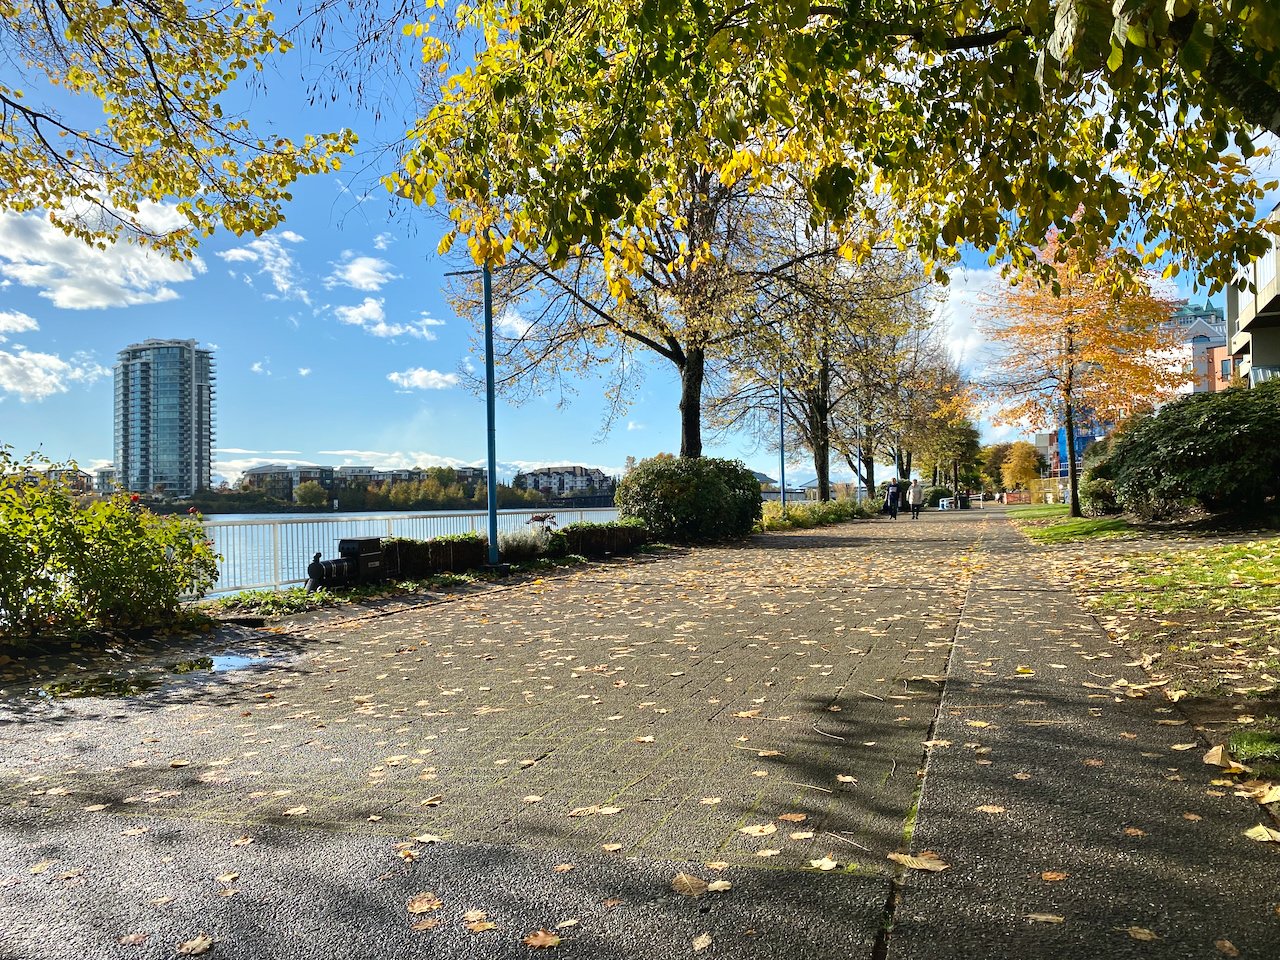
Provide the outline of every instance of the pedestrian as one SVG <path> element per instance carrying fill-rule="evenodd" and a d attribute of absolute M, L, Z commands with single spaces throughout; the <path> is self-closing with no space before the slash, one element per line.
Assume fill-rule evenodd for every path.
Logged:
<path fill-rule="evenodd" d="M 911 516 L 913 520 L 918 519 L 923 502 L 924 496 L 924 491 L 918 479 L 913 479 L 907 491 L 907 501 L 911 511 Z"/>
<path fill-rule="evenodd" d="M 898 515 L 899 501 L 899 488 L 897 479 L 893 477 L 890 481 L 886 489 L 885 498 L 885 506 L 891 518 L 896 520 Z"/>

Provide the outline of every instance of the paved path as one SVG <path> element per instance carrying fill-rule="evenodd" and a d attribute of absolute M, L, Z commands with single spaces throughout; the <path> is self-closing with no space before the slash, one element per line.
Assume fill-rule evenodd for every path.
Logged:
<path fill-rule="evenodd" d="M 998 513 L 972 511 L 760 537 L 745 545 L 607 565 L 367 616 L 329 615 L 277 635 L 238 638 L 235 653 L 266 647 L 279 656 L 264 666 L 194 681 L 189 674 L 135 698 L 40 701 L 9 697 L 0 714 L 0 958 L 166 957 L 201 932 L 215 939 L 211 957 L 525 957 L 524 936 L 562 923 L 560 953 L 617 959 L 690 955 L 703 934 L 709 957 L 1212 957 L 1226 938 L 1245 956 L 1280 956 L 1277 850 L 1239 836 L 1259 819 L 1254 805 L 1211 783 L 1194 735 L 1160 699 L 1115 698 L 1108 684 L 1141 675 L 1064 591 L 1036 576 L 1035 554 Z M 952 867 L 938 875 L 901 870 L 888 853 L 933 850 Z M 732 887 L 690 899 L 670 889 L 678 871 Z M 405 903 L 428 890 L 439 906 L 410 916 Z M 1026 914 L 1061 915 L 1063 923 L 1028 922 Z M 1128 927 L 1151 930 L 1159 940 L 1135 941 Z M 146 934 L 141 945 L 117 945 L 128 934 Z"/>

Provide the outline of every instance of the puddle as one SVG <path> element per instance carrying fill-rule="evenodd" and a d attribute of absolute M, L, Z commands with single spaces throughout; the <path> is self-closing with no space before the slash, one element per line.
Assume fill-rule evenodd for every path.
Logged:
<path fill-rule="evenodd" d="M 31 691 L 40 698 L 118 698 L 134 696 L 152 691 L 160 687 L 168 675 L 184 675 L 204 673 L 221 673 L 248 668 L 267 661 L 269 657 L 231 654 L 200 657 L 174 663 L 169 666 L 168 673 L 151 671 L 119 675 L 105 674 L 47 682 Z"/>

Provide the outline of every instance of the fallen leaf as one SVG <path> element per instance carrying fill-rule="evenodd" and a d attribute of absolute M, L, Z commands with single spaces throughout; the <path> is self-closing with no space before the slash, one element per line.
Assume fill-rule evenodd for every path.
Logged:
<path fill-rule="evenodd" d="M 443 795 L 437 794 L 420 801 L 420 805 L 431 807 L 439 806 L 443 800 Z"/>
<path fill-rule="evenodd" d="M 617 898 L 609 898 L 602 901 L 602 906 L 609 910 L 622 904 L 624 900 Z"/>
<path fill-rule="evenodd" d="M 144 826 L 142 827 L 135 827 L 122 831 L 122 836 L 138 836 L 149 832 L 150 828 Z"/>
<path fill-rule="evenodd" d="M 771 823 L 769 824 L 750 825 L 739 828 L 739 832 L 749 836 L 759 837 L 774 834 L 777 830 L 777 826 Z"/>
<path fill-rule="evenodd" d="M 1020 772 L 1012 775 L 1014 779 L 1024 781 L 1032 779 L 1032 775 L 1024 772 Z"/>
<path fill-rule="evenodd" d="M 966 725 L 976 728 L 986 728 L 990 726 L 989 722 L 978 720 L 967 720 Z"/>
<path fill-rule="evenodd" d="M 929 851 L 923 851 L 917 856 L 899 853 L 888 853 L 888 859 L 895 861 L 910 869 L 938 872 L 948 869 L 950 865 L 941 860 L 937 855 Z"/>
<path fill-rule="evenodd" d="M 570 872 L 575 869 L 575 865 L 570 863 L 561 863 L 553 866 L 553 871 L 557 873 L 564 874 Z"/>
<path fill-rule="evenodd" d="M 1215 941 L 1215 948 L 1224 955 L 1230 957 L 1238 957 L 1241 955 L 1239 949 L 1235 947 L 1231 941 L 1226 939 L 1220 939 Z"/>
<path fill-rule="evenodd" d="M 621 812 L 622 808 L 616 807 L 600 807 L 597 812 L 603 816 L 611 816 Z"/>
<path fill-rule="evenodd" d="M 715 805 L 721 803 L 722 798 L 718 797 L 705 797 L 700 800 L 700 804 L 705 805 Z"/>
<path fill-rule="evenodd" d="M 177 948 L 178 955 L 198 955 L 206 953 L 212 946 L 214 942 L 213 938 L 209 937 L 203 933 L 199 933 L 194 939 L 181 943 Z"/>
<path fill-rule="evenodd" d="M 416 842 L 428 845 L 441 842 L 442 838 L 438 835 L 427 833 L 414 836 L 413 838 Z"/>
<path fill-rule="evenodd" d="M 857 779 L 852 776 L 848 775 L 837 775 L 836 780 L 841 783 L 857 783 Z"/>
<path fill-rule="evenodd" d="M 591 806 L 576 808 L 570 811 L 568 817 L 580 817 L 591 816 L 598 812 L 600 808 L 596 805 Z"/>
<path fill-rule="evenodd" d="M 522 798 L 524 803 L 535 803 L 539 802 L 543 799 L 542 796 L 536 795 L 528 795 Z"/>
<path fill-rule="evenodd" d="M 781 851 L 777 849 L 763 849 L 757 851 L 756 855 L 760 857 L 770 857 L 779 855 Z"/>
<path fill-rule="evenodd" d="M 415 931 L 425 931 L 435 929 L 441 921 L 437 918 L 426 918 L 416 922 L 411 925 L 411 929 Z"/>
<path fill-rule="evenodd" d="M 981 812 L 989 814 L 998 814 L 1006 812 L 1006 808 L 996 805 L 982 805 L 976 808 L 976 812 Z"/>
<path fill-rule="evenodd" d="M 1068 878 L 1069 874 L 1063 871 L 1044 871 L 1040 876 L 1043 881 L 1048 882 L 1055 882 L 1062 881 Z"/>
<path fill-rule="evenodd" d="M 308 812 L 308 808 L 303 805 L 290 808 L 284 811 L 283 816 L 299 816 Z"/>
<path fill-rule="evenodd" d="M 1244 835 L 1251 839 L 1262 842 L 1276 842 L 1280 841 L 1280 832 L 1261 824 L 1259 824 L 1245 831 Z"/>
<path fill-rule="evenodd" d="M 576 918 L 571 918 L 560 922 L 555 925 L 555 929 L 557 930 L 570 928 L 578 925 L 580 921 Z"/>
<path fill-rule="evenodd" d="M 703 864 L 709 869 L 716 871 L 721 871 L 729 868 L 730 866 L 729 862 L 719 861 L 713 861 Z"/>
<path fill-rule="evenodd" d="M 789 838 L 793 840 L 805 840 L 812 839 L 815 835 L 813 831 L 797 831 L 789 834 Z"/>
<path fill-rule="evenodd" d="M 153 899 L 149 901 L 151 904 L 159 906 L 166 906 L 175 902 L 176 898 L 172 896 L 165 896 L 159 898 Z"/>
<path fill-rule="evenodd" d="M 1191 743 L 1187 743 L 1175 744 L 1171 746 L 1171 749 L 1175 751 L 1185 751 L 1193 749 L 1199 745 L 1194 742 Z"/>
<path fill-rule="evenodd" d="M 556 947 L 561 943 L 561 938 L 556 934 L 550 931 L 540 929 L 530 934 L 523 939 L 523 943 L 531 948 L 537 949 L 542 948 L 551 948 Z"/>
<path fill-rule="evenodd" d="M 239 878 L 239 874 L 236 872 L 229 872 L 217 876 L 216 879 L 220 882 L 226 884 L 230 884 L 235 882 Z"/>
<path fill-rule="evenodd" d="M 1101 767 L 1105 765 L 1104 760 L 1093 758 L 1083 760 L 1084 766 L 1095 767 Z"/>
<path fill-rule="evenodd" d="M 409 899 L 406 904 L 407 912 L 412 915 L 422 914 L 439 909 L 444 903 L 432 892 L 426 891 Z"/>
<path fill-rule="evenodd" d="M 175 759 L 168 765 L 172 768 L 181 768 L 189 765 L 191 761 L 184 759 Z"/>
<path fill-rule="evenodd" d="M 698 877 L 681 872 L 674 877 L 671 883 L 672 889 L 680 895 L 690 897 L 697 897 L 707 892 L 708 888 L 707 882 Z"/>
<path fill-rule="evenodd" d="M 1131 926 L 1126 928 L 1115 928 L 1122 932 L 1126 932 L 1132 939 L 1142 941 L 1154 941 L 1160 939 L 1156 933 L 1146 928 L 1135 926 Z"/>
<path fill-rule="evenodd" d="M 639 737 L 635 738 L 634 742 L 639 743 L 652 743 L 656 740 L 653 736 L 647 736 L 643 737 Z"/>
<path fill-rule="evenodd" d="M 89 805 L 82 808 L 84 812 L 98 812 L 106 809 L 110 804 L 92 804 L 94 805 Z"/>
<path fill-rule="evenodd" d="M 1192 812 L 1184 812 L 1182 815 L 1183 819 L 1193 822 L 1197 822 L 1203 820 L 1202 816 Z"/>
<path fill-rule="evenodd" d="M 1258 803 L 1265 805 L 1276 803 L 1280 803 L 1280 785 L 1271 785 L 1262 795 L 1256 798 Z"/>
<path fill-rule="evenodd" d="M 1139 837 L 1146 836 L 1146 832 L 1136 827 L 1126 827 L 1123 831 L 1124 835 L 1132 837 Z"/>
<path fill-rule="evenodd" d="M 117 942 L 121 945 L 128 945 L 135 946 L 140 945 L 146 941 L 149 935 L 144 933 L 135 933 L 123 936 Z"/>
<path fill-rule="evenodd" d="M 246 836 L 242 836 L 231 842 L 231 846 L 246 846 L 254 843 L 253 838 Z"/>
<path fill-rule="evenodd" d="M 36 863 L 28 868 L 28 873 L 35 875 L 41 874 L 47 871 L 56 861 L 54 860 L 47 860 Z"/>
<path fill-rule="evenodd" d="M 493 930 L 497 928 L 497 924 L 491 921 L 485 920 L 473 921 L 464 923 L 467 930 L 473 933 L 483 932 Z"/>
<path fill-rule="evenodd" d="M 1024 919 L 1030 922 L 1039 923 L 1060 924 L 1065 922 L 1065 918 L 1061 916 L 1047 913 L 1032 913 L 1024 916 Z"/>
<path fill-rule="evenodd" d="M 713 941 L 711 936 L 705 932 L 693 938 L 692 943 L 692 949 L 695 954 L 703 951 L 710 947 Z"/>
<path fill-rule="evenodd" d="M 465 912 L 463 915 L 464 922 L 474 922 L 486 919 L 487 915 L 485 911 L 473 909 Z"/>
<path fill-rule="evenodd" d="M 725 880 L 713 880 L 706 885 L 709 892 L 724 892 L 732 889 L 732 882 Z"/>
<path fill-rule="evenodd" d="M 802 813 L 787 813 L 780 816 L 776 819 L 788 822 L 797 823 L 803 822 L 807 819 L 807 815 Z"/>
<path fill-rule="evenodd" d="M 619 843 L 609 843 L 601 845 L 601 849 L 607 852 L 615 852 L 623 849 L 623 845 Z"/>
<path fill-rule="evenodd" d="M 828 856 L 822 858 L 808 861 L 811 866 L 821 871 L 829 871 L 834 869 L 840 864 Z"/>

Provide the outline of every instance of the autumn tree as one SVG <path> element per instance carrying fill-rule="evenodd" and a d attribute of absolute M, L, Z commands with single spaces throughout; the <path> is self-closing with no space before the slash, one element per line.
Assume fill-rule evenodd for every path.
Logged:
<path fill-rule="evenodd" d="M 291 184 L 301 175 L 335 170 L 356 141 L 351 131 L 307 136 L 299 143 L 272 132 L 266 122 L 255 128 L 228 106 L 247 75 L 255 74 L 291 44 L 275 30 L 266 0 L 235 0 L 215 6 L 191 6 L 181 0 L 58 0 L 5 4 L 0 19 L 7 54 L 0 92 L 0 211 L 44 210 L 53 224 L 81 240 L 99 245 L 125 238 L 179 257 L 190 256 L 196 242 L 220 224 L 237 233 L 261 233 L 280 222 Z"/>
<path fill-rule="evenodd" d="M 968 417 L 954 416 L 940 419 L 926 435 L 919 450 L 920 471 L 931 473 L 935 482 L 942 477 L 958 494 L 961 487 L 962 479 L 976 473 L 980 458 L 980 433 Z"/>
<path fill-rule="evenodd" d="M 300 484 L 294 491 L 294 500 L 299 506 L 314 507 L 324 507 L 328 502 L 328 493 L 322 485 L 315 481 L 307 481 Z"/>
<path fill-rule="evenodd" d="M 979 453 L 981 475 L 984 485 L 992 491 L 997 492 L 1004 489 L 1002 467 L 1012 446 L 1010 442 L 1000 442 L 983 446 Z"/>
<path fill-rule="evenodd" d="M 820 219 L 856 223 L 870 185 L 891 197 L 900 216 L 889 233 L 929 262 L 952 260 L 966 241 L 1021 270 L 1051 271 L 1058 263 L 1035 256 L 1050 231 L 1089 260 L 1114 245 L 1120 266 L 1164 264 L 1171 272 L 1192 267 L 1216 284 L 1231 282 L 1236 265 L 1264 250 L 1273 226 L 1254 222 L 1266 189 L 1249 167 L 1258 129 L 1280 134 L 1280 4 L 1235 0 L 970 0 L 829 4 L 800 0 L 762 2 L 662 0 L 489 0 L 457 5 L 437 0 L 438 18 L 408 29 L 422 38 L 424 58 L 444 79 L 416 129 L 400 173 L 419 199 L 437 196 L 458 209 L 455 232 L 475 240 L 479 256 L 500 255 L 486 235 L 491 219 L 469 212 L 482 200 L 512 222 L 511 240 L 562 262 L 576 245 L 651 225 L 683 188 L 670 159 L 691 160 L 718 177 L 734 180 L 749 169 L 755 183 L 798 177 Z"/>
<path fill-rule="evenodd" d="M 1057 280 L 1050 285 L 1030 279 L 990 291 L 983 308 L 984 324 L 995 353 L 985 385 L 988 396 L 999 406 L 998 422 L 1065 429 L 1071 516 L 1081 516 L 1078 492 L 1076 430 L 1091 418 L 1101 422 L 1119 422 L 1136 409 L 1171 397 L 1189 378 L 1176 361 L 1177 335 L 1166 323 L 1177 305 L 1171 298 L 1155 291 L 1141 278 L 1119 287 L 1113 257 L 1090 260 L 1051 241 L 1040 254 L 1044 260 L 1057 262 Z"/>
<path fill-rule="evenodd" d="M 1027 441 L 1017 441 L 1009 445 L 1000 467 L 1000 479 L 1003 489 L 1025 489 L 1032 482 L 1040 477 L 1043 466 L 1043 459 L 1035 446 Z"/>

